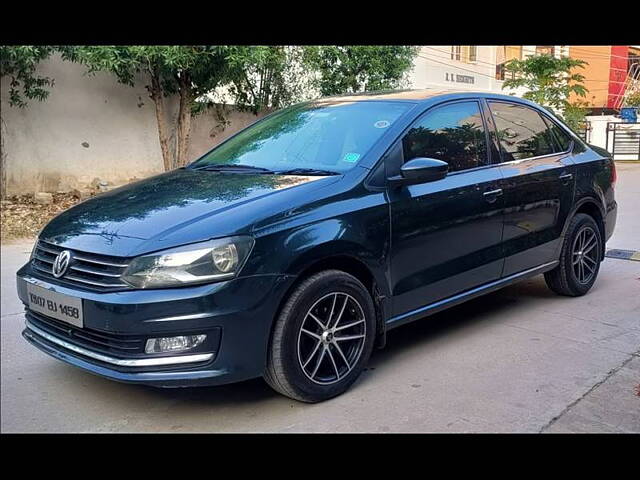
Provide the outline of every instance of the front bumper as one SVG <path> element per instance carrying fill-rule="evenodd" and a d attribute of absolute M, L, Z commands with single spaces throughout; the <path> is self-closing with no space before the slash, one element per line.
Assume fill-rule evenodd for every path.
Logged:
<path fill-rule="evenodd" d="M 163 387 L 175 387 L 225 384 L 257 377 L 263 374 L 266 363 L 267 349 L 271 325 L 282 297 L 294 279 L 289 275 L 263 275 L 240 278 L 220 283 L 183 288 L 96 293 L 55 284 L 38 278 L 26 264 L 17 274 L 18 295 L 27 306 L 27 283 L 32 283 L 57 292 L 82 299 L 85 321 L 80 333 L 99 338 L 111 335 L 124 340 L 179 335 L 200 332 L 216 332 L 216 345 L 208 350 L 176 355 L 156 355 L 111 353 L 76 340 L 74 335 L 67 336 L 54 328 L 43 328 L 42 317 L 27 309 L 27 321 L 23 336 L 30 343 L 49 355 L 98 375 L 118 381 L 146 384 Z"/>

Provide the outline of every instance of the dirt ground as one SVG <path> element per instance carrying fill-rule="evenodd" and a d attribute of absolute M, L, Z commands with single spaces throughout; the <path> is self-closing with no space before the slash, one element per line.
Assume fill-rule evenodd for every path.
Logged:
<path fill-rule="evenodd" d="M 33 195 L 25 195 L 9 197 L 1 201 L 0 216 L 1 214 L 1 230 L 0 241 L 3 243 L 8 243 L 19 239 L 34 238 L 50 219 L 79 202 L 80 200 L 75 194 L 69 193 L 57 193 L 53 195 L 53 204 L 45 205 L 35 203 Z"/>

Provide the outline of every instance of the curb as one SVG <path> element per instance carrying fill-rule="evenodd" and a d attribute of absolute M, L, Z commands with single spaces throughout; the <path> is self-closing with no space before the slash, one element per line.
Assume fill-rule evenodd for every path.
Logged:
<path fill-rule="evenodd" d="M 605 257 L 618 259 L 629 260 L 640 261 L 640 251 L 630 250 L 615 249 L 611 249 L 606 252 Z"/>

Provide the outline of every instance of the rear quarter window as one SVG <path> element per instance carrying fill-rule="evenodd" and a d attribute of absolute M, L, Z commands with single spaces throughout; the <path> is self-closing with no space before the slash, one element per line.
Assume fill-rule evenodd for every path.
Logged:
<path fill-rule="evenodd" d="M 556 150 L 559 152 L 564 152 L 568 151 L 571 145 L 572 139 L 570 135 L 563 129 L 553 121 L 547 117 L 543 117 L 553 135 L 558 147 Z"/>

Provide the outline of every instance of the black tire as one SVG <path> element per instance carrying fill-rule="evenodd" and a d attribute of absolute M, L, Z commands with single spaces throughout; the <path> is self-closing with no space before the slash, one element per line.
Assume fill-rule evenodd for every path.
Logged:
<path fill-rule="evenodd" d="M 573 217 L 568 227 L 563 244 L 558 266 L 544 275 L 548 287 L 557 294 L 568 296 L 580 296 L 586 294 L 591 288 L 595 282 L 598 274 L 602 257 L 602 239 L 600 231 L 594 219 L 589 215 L 580 213 Z M 589 249 L 586 254 L 579 249 L 583 238 L 586 243 L 585 247 Z M 593 238 L 592 243 L 587 243 L 589 238 Z M 582 271 L 579 263 L 573 262 L 583 262 Z M 591 245 L 595 240 L 595 246 Z"/>
<path fill-rule="evenodd" d="M 358 279 L 340 270 L 327 270 L 312 275 L 297 286 L 286 301 L 274 325 L 268 351 L 267 367 L 264 376 L 267 383 L 279 393 L 302 402 L 315 403 L 334 397 L 346 391 L 356 380 L 369 360 L 373 348 L 376 331 L 375 312 L 373 301 L 368 291 Z M 340 322 L 334 336 L 330 326 L 325 331 L 320 325 L 326 325 L 328 319 Z M 356 338 L 344 340 L 350 336 Z"/>

